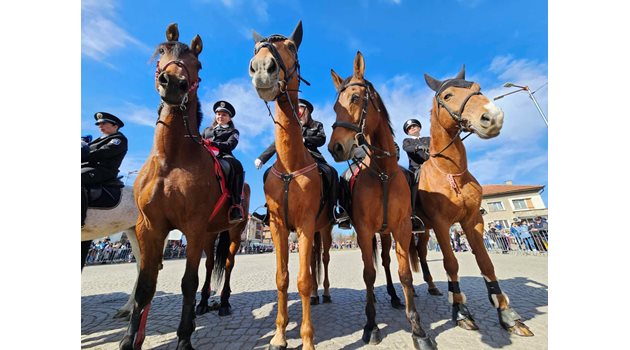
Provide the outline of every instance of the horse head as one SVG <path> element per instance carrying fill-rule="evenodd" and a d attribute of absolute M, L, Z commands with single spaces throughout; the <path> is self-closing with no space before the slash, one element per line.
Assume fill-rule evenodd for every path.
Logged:
<path fill-rule="evenodd" d="M 365 64 L 362 54 L 359 50 L 355 56 L 353 75 L 344 80 L 331 68 L 332 80 L 338 93 L 334 108 L 336 115 L 336 121 L 333 125 L 333 130 L 328 147 L 329 151 L 337 162 L 351 159 L 355 149 L 366 142 L 366 137 L 371 138 L 381 125 L 380 114 L 383 110 L 389 124 L 389 119 L 386 110 L 372 84 L 364 78 Z M 392 133 L 391 123 L 388 127 Z"/>
<path fill-rule="evenodd" d="M 465 80 L 465 66 L 461 70 L 455 78 L 440 81 L 424 73 L 426 83 L 435 93 L 433 104 L 433 112 L 437 118 L 437 122 L 446 130 L 454 132 L 459 130 L 473 132 L 483 139 L 488 139 L 498 136 L 503 125 L 504 112 L 496 106 L 485 96 L 481 93 L 479 84 Z"/>
<path fill-rule="evenodd" d="M 167 41 L 159 44 L 155 51 L 154 56 L 159 55 L 156 66 L 155 82 L 155 86 L 163 102 L 169 105 L 185 105 L 193 94 L 196 96 L 196 91 L 200 81 L 198 73 L 201 68 L 201 64 L 198 57 L 202 50 L 203 45 L 200 36 L 196 35 L 189 46 L 178 41 L 179 35 L 177 24 L 173 23 L 168 26 L 166 33 L 166 37 Z"/>
<path fill-rule="evenodd" d="M 300 21 L 289 38 L 282 35 L 275 34 L 265 38 L 253 30 L 253 38 L 255 42 L 254 55 L 249 64 L 249 74 L 252 78 L 252 82 L 260 98 L 266 101 L 273 101 L 281 94 L 286 92 L 289 88 L 297 90 L 297 86 L 299 82 L 299 66 L 297 53 L 302 39 L 302 22 Z"/>

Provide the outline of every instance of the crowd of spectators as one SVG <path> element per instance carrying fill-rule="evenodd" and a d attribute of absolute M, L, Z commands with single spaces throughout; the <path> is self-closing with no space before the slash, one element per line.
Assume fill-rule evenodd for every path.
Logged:
<path fill-rule="evenodd" d="M 515 219 L 509 228 L 505 227 L 498 222 L 491 222 L 487 224 L 487 229 L 484 233 L 484 244 L 488 250 L 501 250 L 504 254 L 513 251 L 538 252 L 548 252 L 548 225 L 546 220 L 538 215 L 531 224 L 526 220 Z"/>
<path fill-rule="evenodd" d="M 92 242 L 86 259 L 86 265 L 114 263 L 135 261 L 131 249 L 130 242 L 127 240 L 120 240 L 116 242 L 112 242 L 108 236 L 103 239 L 96 242 Z"/>

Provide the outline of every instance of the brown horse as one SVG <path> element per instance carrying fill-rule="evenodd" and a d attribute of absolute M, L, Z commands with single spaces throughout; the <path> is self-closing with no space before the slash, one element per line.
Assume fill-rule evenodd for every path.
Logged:
<path fill-rule="evenodd" d="M 418 257 L 414 255 L 415 250 L 410 250 L 412 239 L 410 190 L 405 178 L 397 163 L 393 132 L 388 113 L 380 97 L 370 82 L 364 78 L 365 63 L 361 52 L 356 53 L 353 75 L 344 80 L 331 69 L 331 75 L 338 94 L 334 107 L 336 118 L 328 148 L 336 161 L 350 160 L 356 147 L 367 147 L 367 167 L 357 175 L 352 196 L 351 218 L 357 233 L 357 239 L 361 250 L 364 267 L 363 275 L 366 286 L 366 313 L 367 319 L 362 338 L 365 343 L 376 344 L 382 340 L 375 318 L 374 284 L 376 275 L 374 256 L 376 257 L 375 232 L 379 232 L 384 241 L 389 241 L 391 233 L 396 241 L 396 254 L 399 265 L 399 277 L 403 287 L 406 305 L 406 315 L 411 324 L 413 345 L 417 349 L 435 349 L 432 339 L 422 328 L 420 318 L 415 306 L 411 268 L 418 272 Z"/>
<path fill-rule="evenodd" d="M 228 224 L 228 205 L 223 205 L 213 214 L 213 210 L 221 195 L 221 185 L 213 170 L 216 160 L 201 144 L 198 131 L 202 116 L 196 90 L 200 81 L 198 73 L 201 68 L 198 56 L 202 50 L 202 40 L 197 34 L 189 46 L 178 42 L 179 32 L 176 24 L 170 24 L 166 32 L 166 42 L 159 45 L 156 51 L 159 55 L 155 79 L 155 86 L 162 100 L 151 153 L 142 168 L 134 184 L 134 195 L 139 211 L 136 227 L 140 249 L 142 253 L 135 302 L 128 329 L 120 343 L 120 349 L 140 349 L 144 340 L 146 323 L 151 301 L 155 292 L 158 273 L 162 259 L 164 240 L 169 231 L 176 228 L 185 233 L 188 242 L 186 267 L 182 283 L 183 302 L 181 320 L 177 331 L 178 339 L 177 349 L 192 349 L 191 336 L 195 328 L 195 296 L 198 285 L 198 272 L 202 251 L 206 245 L 213 244 L 219 232 L 229 230 L 232 238 L 243 224 Z M 244 204 L 249 202 L 249 187 L 244 185 Z M 207 260 L 213 260 L 213 253 L 211 249 Z M 191 131 L 190 124 L 194 127 L 194 135 Z"/>
<path fill-rule="evenodd" d="M 448 298 L 452 306 L 453 318 L 460 327 L 467 329 L 478 329 L 466 305 L 466 298 L 459 288 L 458 263 L 450 244 L 449 228 L 455 222 L 459 222 L 465 232 L 485 281 L 490 301 L 497 310 L 501 326 L 510 332 L 523 336 L 532 336 L 533 334 L 514 310 L 509 307 L 509 299 L 499 286 L 493 265 L 483 244 L 483 220 L 479 209 L 481 203 L 482 187 L 468 170 L 466 151 L 460 135 L 463 131 L 474 133 L 483 139 L 493 138 L 499 135 L 503 122 L 503 112 L 481 93 L 479 84 L 465 80 L 465 71 L 463 67 L 455 78 L 441 81 L 424 74 L 428 85 L 435 93 L 431 114 L 431 124 L 430 159 L 422 165 L 416 214 L 421 217 L 426 225 L 426 231 L 420 238 L 417 248 L 424 268 L 426 264 L 426 254 L 429 229 L 433 228 L 444 257 L 444 264 L 448 277 Z M 425 277 L 428 283 L 433 283 L 427 266 Z"/>
<path fill-rule="evenodd" d="M 270 349 L 287 349 L 286 328 L 288 323 L 287 290 L 289 282 L 288 267 L 288 237 L 291 230 L 297 231 L 300 248 L 307 247 L 299 250 L 299 268 L 297 284 L 302 303 L 302 323 L 300 331 L 304 349 L 314 349 L 313 339 L 314 333 L 310 315 L 309 295 L 318 287 L 314 279 L 317 272 L 311 271 L 312 249 L 316 232 L 320 232 L 324 242 L 324 248 L 330 247 L 332 223 L 327 213 L 331 211 L 328 204 L 321 206 L 320 201 L 324 188 L 314 160 L 303 143 L 301 127 L 297 117 L 298 99 L 298 90 L 300 79 L 297 52 L 302 39 L 302 25 L 300 21 L 290 37 L 275 35 L 265 38 L 254 32 L 255 47 L 254 56 L 250 62 L 249 73 L 258 94 L 265 102 L 276 100 L 275 139 L 277 159 L 271 169 L 272 174 L 265 182 L 264 189 L 270 216 L 270 227 L 275 248 L 277 266 L 276 279 L 278 294 L 278 312 L 276 322 L 276 332 L 270 343 Z M 326 275 L 324 296 L 329 295 Z M 325 268 L 330 258 L 324 253 Z"/>

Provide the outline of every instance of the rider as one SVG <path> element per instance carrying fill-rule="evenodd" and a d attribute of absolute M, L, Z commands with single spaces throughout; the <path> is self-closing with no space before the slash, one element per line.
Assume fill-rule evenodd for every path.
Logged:
<path fill-rule="evenodd" d="M 215 146 L 219 151 L 218 157 L 220 161 L 229 162 L 230 168 L 228 179 L 229 183 L 228 186 L 231 192 L 230 196 L 232 204 L 229 210 L 229 223 L 231 224 L 244 220 L 243 208 L 241 204 L 244 179 L 244 173 L 242 165 L 234 156 L 232 152 L 237 146 L 239 139 L 239 132 L 234 126 L 232 120 L 235 116 L 236 112 L 234 107 L 228 101 L 217 101 L 212 108 L 215 113 L 215 119 L 212 125 L 204 130 L 202 134 L 203 138 L 211 141 L 211 145 Z"/>
<path fill-rule="evenodd" d="M 333 184 L 331 184 L 332 189 L 329 194 L 332 203 L 336 203 L 337 199 L 338 186 L 337 183 L 338 175 L 334 167 L 330 166 L 317 148 L 325 144 L 326 138 L 322 123 L 312 118 L 312 114 L 314 109 L 313 105 L 308 101 L 304 99 L 299 99 L 298 107 L 299 105 L 298 115 L 300 123 L 302 127 L 302 135 L 304 144 L 320 168 L 326 168 L 331 175 Z M 276 153 L 275 142 L 274 142 L 264 151 L 263 151 L 255 161 L 256 168 L 259 169 Z M 338 221 L 347 219 L 347 215 L 343 210 L 339 215 Z M 253 215 L 258 217 L 261 215 Z"/>
<path fill-rule="evenodd" d="M 100 137 L 87 143 L 85 139 L 82 140 L 82 155 L 81 174 L 82 196 L 82 227 L 84 224 L 88 203 L 87 190 L 84 185 L 90 185 L 99 184 L 116 178 L 119 172 L 119 168 L 128 149 L 128 143 L 127 138 L 118 130 L 125 125 L 120 119 L 110 113 L 102 112 L 97 112 L 94 116 L 96 123 L 102 134 Z"/>
<path fill-rule="evenodd" d="M 407 153 L 409 161 L 409 169 L 413 174 L 413 180 L 414 179 L 411 190 L 412 209 L 415 216 L 415 209 L 419 178 L 422 164 L 429 159 L 429 153 L 430 137 L 420 137 L 420 133 L 422 126 L 419 120 L 415 119 L 408 119 L 403 126 L 404 132 L 411 137 L 405 138 L 403 141 L 403 148 Z M 419 229 L 418 222 L 414 219 L 414 230 Z"/>

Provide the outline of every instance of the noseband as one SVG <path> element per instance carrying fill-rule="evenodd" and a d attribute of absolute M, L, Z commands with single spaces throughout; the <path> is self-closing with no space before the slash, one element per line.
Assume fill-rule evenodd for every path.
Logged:
<path fill-rule="evenodd" d="M 464 140 L 473 133 L 466 124 L 468 122 L 461 116 L 467 104 L 472 97 L 478 95 L 483 95 L 480 91 L 473 92 L 466 97 L 462 103 L 458 111 L 454 112 L 447 106 L 445 101 L 440 98 L 440 93 L 444 91 L 447 88 L 453 86 L 463 88 L 469 88 L 474 83 L 460 79 L 451 79 L 444 82 L 436 92 L 435 97 L 438 105 L 438 109 L 437 113 L 439 114 L 439 108 L 442 107 L 448 112 L 452 119 L 456 121 L 458 127 L 458 131 L 447 146 L 437 153 L 430 154 L 431 157 L 436 157 L 439 155 L 452 145 L 456 138 L 464 131 L 469 131 L 469 134 L 462 138 L 462 142 Z"/>

